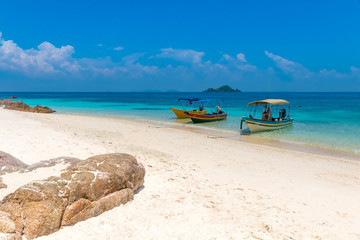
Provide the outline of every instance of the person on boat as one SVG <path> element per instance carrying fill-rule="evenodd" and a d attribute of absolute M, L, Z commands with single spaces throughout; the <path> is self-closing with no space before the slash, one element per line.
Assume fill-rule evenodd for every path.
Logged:
<path fill-rule="evenodd" d="M 221 108 L 219 107 L 221 106 L 216 106 L 216 109 L 218 114 L 222 114 L 223 112 Z"/>
<path fill-rule="evenodd" d="M 285 119 L 286 117 L 286 109 L 282 109 L 284 108 L 280 109 L 279 114 L 279 120 Z"/>
<path fill-rule="evenodd" d="M 272 116 L 271 107 L 264 106 L 264 107 L 262 111 L 262 120 L 266 121 L 270 121 L 272 120 Z"/>
<path fill-rule="evenodd" d="M 201 105 L 199 107 L 199 111 L 203 111 L 204 107 L 205 106 Z"/>

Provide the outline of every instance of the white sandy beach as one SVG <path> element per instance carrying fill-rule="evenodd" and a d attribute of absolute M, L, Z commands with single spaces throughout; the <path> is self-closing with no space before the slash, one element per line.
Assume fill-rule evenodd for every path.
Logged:
<path fill-rule="evenodd" d="M 26 113 L 0 109 L 0 150 L 11 154 L 28 164 L 62 156 L 76 157 L 82 159 L 98 154 L 117 152 L 129 153 L 136 157 L 146 168 L 145 183 L 144 188 L 136 194 L 133 201 L 96 217 L 70 227 L 66 227 L 51 235 L 38 239 L 356 239 L 360 239 L 360 161 L 323 156 L 220 138 L 212 138 L 207 135 L 178 129 L 116 119 L 74 115 Z M 2 176 L 9 188 L 0 190 L 0 197 L 3 197 L 28 181 L 59 174 L 62 166 L 56 166 L 49 169 L 39 169 L 30 173 L 15 173 Z"/>

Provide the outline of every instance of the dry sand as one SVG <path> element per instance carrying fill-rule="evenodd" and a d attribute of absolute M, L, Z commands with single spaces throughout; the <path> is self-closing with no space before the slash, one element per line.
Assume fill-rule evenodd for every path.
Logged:
<path fill-rule="evenodd" d="M 63 229 L 51 235 L 38 239 L 355 239 L 360 240 L 360 162 L 333 157 L 323 156 L 220 138 L 212 138 L 205 134 L 117 119 L 83 116 L 55 114 L 50 115 L 18 112 L 0 109 L 0 151 L 8 152 L 26 163 L 32 163 L 47 159 L 66 156 L 84 159 L 96 154 L 116 152 L 125 152 L 133 155 L 146 167 L 145 185 L 132 202 L 109 211 L 99 216 Z M 3 176 L 4 181 L 12 190 L 32 179 L 42 179 L 50 175 L 57 175 L 62 167 L 57 166 L 45 171 L 40 169 L 25 177 L 16 173 Z M 9 190 L 0 190 L 0 196 L 4 196 Z"/>

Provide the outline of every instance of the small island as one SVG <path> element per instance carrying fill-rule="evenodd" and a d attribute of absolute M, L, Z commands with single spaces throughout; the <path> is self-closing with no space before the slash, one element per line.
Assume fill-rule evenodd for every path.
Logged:
<path fill-rule="evenodd" d="M 234 89 L 227 85 L 223 85 L 225 86 L 222 86 L 218 88 L 214 89 L 215 88 L 209 88 L 206 90 L 202 92 L 242 92 L 238 89 Z"/>

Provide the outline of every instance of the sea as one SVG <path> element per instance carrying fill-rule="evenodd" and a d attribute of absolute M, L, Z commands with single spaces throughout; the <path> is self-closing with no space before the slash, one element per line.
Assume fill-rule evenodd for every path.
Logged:
<path fill-rule="evenodd" d="M 32 92 L 2 92 L 0 96 L 2 100 L 13 95 L 30 106 L 40 105 L 52 108 L 58 113 L 71 114 L 79 114 L 116 117 L 134 120 L 154 120 L 161 122 L 180 124 L 193 124 L 183 120 L 179 121 L 168 107 L 181 108 L 178 98 L 222 99 L 222 109 L 229 113 L 227 120 L 217 122 L 194 125 L 196 127 L 224 130 L 239 133 L 241 117 L 245 114 L 246 107 L 249 102 L 270 98 L 278 98 L 288 100 L 291 104 L 291 116 L 294 120 L 293 126 L 280 130 L 255 134 L 260 137 L 306 144 L 326 149 L 337 150 L 358 154 L 360 160 L 360 93 L 356 92 L 350 93 L 339 93 L 273 92 L 268 93 L 256 92 L 215 93 L 195 92 L 128 92 L 124 93 L 116 92 L 64 92 L 54 93 Z"/>

